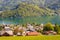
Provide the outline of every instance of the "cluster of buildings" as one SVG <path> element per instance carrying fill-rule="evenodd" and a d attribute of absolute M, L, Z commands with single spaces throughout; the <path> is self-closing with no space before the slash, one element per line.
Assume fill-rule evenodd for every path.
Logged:
<path fill-rule="evenodd" d="M 15 35 L 19 36 L 23 35 L 21 36 L 27 36 L 25 35 L 30 36 L 36 36 L 41 34 L 42 35 L 41 31 L 43 31 L 43 29 L 44 25 L 42 23 L 39 27 L 37 24 L 34 28 L 31 24 L 27 24 L 27 27 L 22 27 L 22 25 L 18 25 L 12 26 L 7 25 L 1 26 L 2 28 L 2 30 L 0 30 L 0 36 L 11 36 Z M 56 35 L 56 32 L 52 31 L 47 31 L 43 32 L 43 34 L 50 35 L 51 34 Z"/>

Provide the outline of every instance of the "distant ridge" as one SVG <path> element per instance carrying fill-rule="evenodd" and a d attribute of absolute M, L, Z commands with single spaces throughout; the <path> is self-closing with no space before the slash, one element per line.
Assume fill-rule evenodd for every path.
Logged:
<path fill-rule="evenodd" d="M 14 9 L 18 4 L 22 3 L 26 3 L 36 5 L 43 7 L 47 7 L 51 9 L 55 9 L 53 10 L 57 9 L 56 10 L 60 8 L 60 0 L 0 0 L 0 10 L 7 10 Z M 57 5 L 56 6 L 56 4 L 57 4 Z"/>

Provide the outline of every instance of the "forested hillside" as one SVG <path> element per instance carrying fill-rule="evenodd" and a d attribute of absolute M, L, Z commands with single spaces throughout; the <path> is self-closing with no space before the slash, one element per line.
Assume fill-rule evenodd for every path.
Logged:
<path fill-rule="evenodd" d="M 19 17 L 30 16 L 43 16 L 44 15 L 45 16 L 50 15 L 48 16 L 53 15 L 54 15 L 54 11 L 47 8 L 43 9 L 45 8 L 40 7 L 35 5 L 35 6 L 30 4 L 22 3 L 20 4 L 19 4 L 18 8 L 14 10 L 10 10 L 2 11 L 4 12 L 0 13 L 1 17 L 16 17 L 21 16 Z"/>

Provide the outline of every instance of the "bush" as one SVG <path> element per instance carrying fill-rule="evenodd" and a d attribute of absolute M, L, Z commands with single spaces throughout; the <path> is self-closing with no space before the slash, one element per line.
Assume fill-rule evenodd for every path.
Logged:
<path fill-rule="evenodd" d="M 52 24 L 51 23 L 47 23 L 47 25 L 46 23 L 43 30 L 46 31 L 50 31 L 50 30 L 54 31 L 54 28 Z"/>

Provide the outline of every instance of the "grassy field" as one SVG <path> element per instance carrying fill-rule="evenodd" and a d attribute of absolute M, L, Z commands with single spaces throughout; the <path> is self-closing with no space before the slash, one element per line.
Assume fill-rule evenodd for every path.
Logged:
<path fill-rule="evenodd" d="M 60 36 L 58 35 L 52 36 L 48 36 L 44 35 L 46 36 L 16 36 L 4 37 L 0 37 L 0 40 L 60 40 Z"/>

